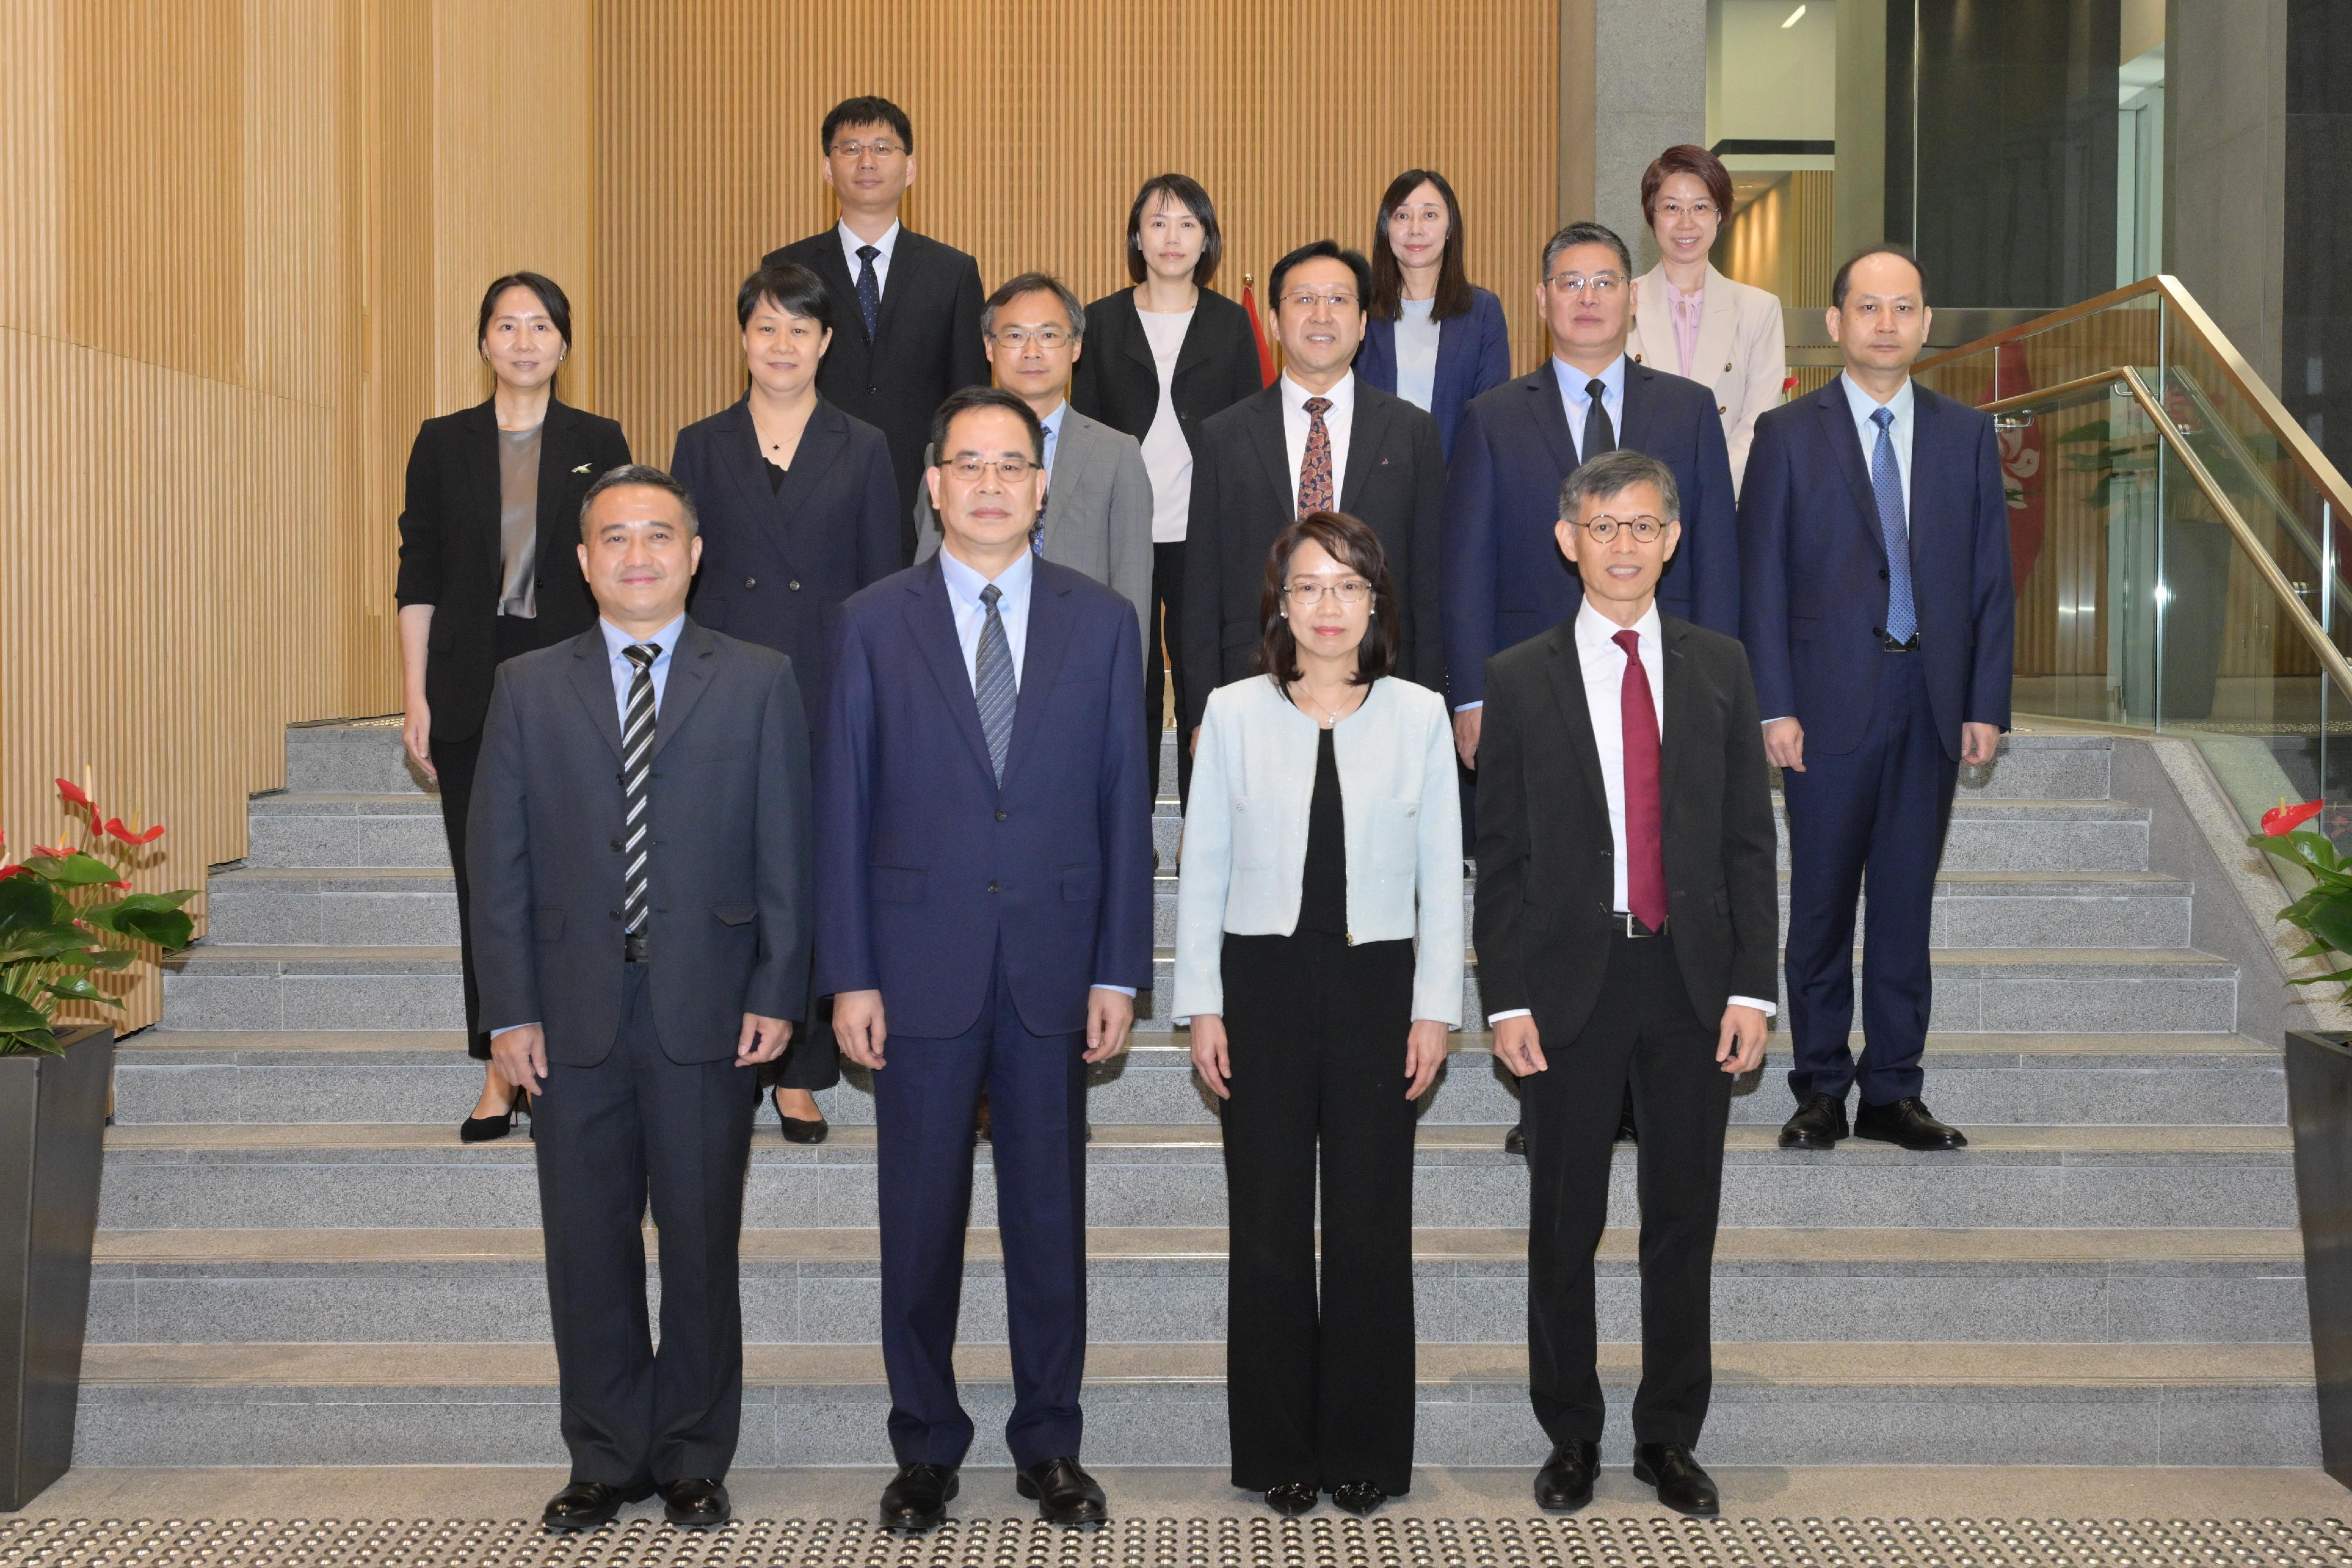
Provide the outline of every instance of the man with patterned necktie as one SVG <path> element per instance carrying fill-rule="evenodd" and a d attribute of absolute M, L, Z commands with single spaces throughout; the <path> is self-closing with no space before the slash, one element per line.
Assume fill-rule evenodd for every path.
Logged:
<path fill-rule="evenodd" d="M 1967 1139 L 1927 1111 L 1921 1062 L 1931 1009 L 1930 930 L 1934 889 L 1960 763 L 1990 765 L 2010 720 L 2014 596 L 2005 476 L 1990 416 L 1915 384 L 1909 372 L 1930 327 L 1923 270 L 1906 250 L 1885 245 L 1864 251 L 1835 273 L 1826 326 L 1844 355 L 1844 371 L 1816 393 L 1760 416 L 1742 495 L 1743 627 L 1771 762 L 1782 770 L 1791 870 L 1785 976 L 1794 1055 L 1789 1082 L 1799 1104 L 1780 1136 L 1782 1148 L 1829 1149 L 1848 1134 L 1847 1095 L 1861 1091 L 1851 1134 L 1920 1151 L 1959 1149 Z M 1863 944 L 1864 1048 L 1858 1064 L 1848 1044 L 1853 1015 L 1853 926 L 1865 869 L 1869 886 Z"/>
<path fill-rule="evenodd" d="M 1014 1399 L 1006 1432 L 1020 1491 L 1055 1523 L 1101 1523 L 1106 1499 L 1079 1463 L 1086 1331 L 1085 1192 L 1086 1066 L 1122 1051 L 1152 964 L 1150 780 L 1135 737 L 1142 723 L 1141 651 L 1133 605 L 1106 586 L 1028 548 L 1046 492 L 1042 424 L 1015 393 L 976 387 L 950 395 L 933 418 L 928 484 L 943 538 L 939 553 L 845 601 L 835 627 L 827 710 L 818 727 L 818 992 L 834 996 L 834 1028 L 844 1056 L 872 1072 L 877 1122 L 883 1354 L 893 1402 L 887 1427 L 899 1469 L 880 1499 L 886 1528 L 923 1531 L 940 1522 L 974 1433 L 951 1367 L 973 1171 L 974 1108 L 988 1092 Z"/>
<path fill-rule="evenodd" d="M 530 1095 L 563 1433 L 572 1479 L 544 1510 L 551 1528 L 591 1530 L 658 1489 L 671 1523 L 715 1527 L 730 1514 L 723 1479 L 737 1447 L 743 1379 L 737 1253 L 759 1065 L 778 1057 L 807 1009 L 813 925 L 809 732 L 789 657 L 699 627 L 684 612 L 700 547 L 691 497 L 662 470 L 625 465 L 597 478 L 582 506 L 580 560 L 601 619 L 579 637 L 501 664 L 486 722 L 467 834 L 482 1010 L 498 1071 Z M 656 1354 L 647 1322 L 642 1226 L 649 1203 L 660 1236 L 661 1329 Z"/>
<path fill-rule="evenodd" d="M 917 174 L 913 128 L 907 112 L 884 97 L 864 96 L 842 100 L 828 112 L 821 126 L 821 177 L 838 200 L 838 224 L 766 255 L 762 265 L 789 261 L 809 268 L 826 283 L 840 326 L 818 370 L 817 391 L 827 402 L 884 431 L 898 490 L 902 559 L 912 560 L 917 542 L 912 511 L 920 486 L 930 412 L 953 390 L 990 383 L 980 322 L 984 291 L 973 256 L 902 226 L 899 209 Z"/>

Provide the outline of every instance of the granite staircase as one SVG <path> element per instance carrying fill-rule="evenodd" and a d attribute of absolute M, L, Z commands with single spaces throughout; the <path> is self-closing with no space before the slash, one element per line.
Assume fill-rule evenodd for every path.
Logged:
<path fill-rule="evenodd" d="M 2022 734 L 1962 790 L 1937 896 L 1932 1104 L 1974 1139 L 1962 1154 L 1921 1156 L 1859 1142 L 1825 1155 L 1779 1152 L 1786 1047 L 1734 1103 L 1716 1280 L 1718 1386 L 1702 1455 L 1710 1464 L 1994 1463 L 2315 1465 L 2318 1437 L 2276 1043 L 2240 1035 L 2239 966 L 2190 946 L 2195 900 L 2228 894 L 2151 870 L 2151 810 L 2111 794 L 2114 740 Z M 123 1042 L 104 1189 L 77 1461 L 95 1465 L 562 1463 L 530 1141 L 463 1147 L 454 1134 L 480 1084 L 461 1040 L 454 898 L 436 803 L 404 762 L 393 721 L 290 729 L 287 790 L 253 800 L 249 858 L 211 876 L 208 936 L 168 972 L 163 1024 Z M 1169 1022 L 1164 946 L 1154 1013 L 1091 1090 L 1089 1461 L 1213 1466 L 1224 1458 L 1223 1175 L 1213 1116 Z M 886 1464 L 870 1096 L 853 1081 L 827 1095 L 835 1134 L 817 1149 L 783 1145 L 765 1107 L 751 1160 L 742 1291 L 749 1351 L 741 1466 Z M 1517 1107 L 1479 1033 L 1465 1032 L 1421 1122 L 1415 1167 L 1422 1463 L 1535 1464 L 1545 1453 L 1524 1395 L 1526 1170 L 1498 1146 Z M 960 1364 L 981 1433 L 971 1463 L 1006 1464 L 999 1432 L 1010 1401 L 992 1191 L 978 1178 Z M 1601 1300 L 1615 1459 L 1638 1356 L 1631 1155 L 1620 1151 Z M 1163 799 L 1157 829 L 1168 865 L 1181 822 Z M 1174 882 L 1158 885 L 1160 941 L 1171 939 Z"/>

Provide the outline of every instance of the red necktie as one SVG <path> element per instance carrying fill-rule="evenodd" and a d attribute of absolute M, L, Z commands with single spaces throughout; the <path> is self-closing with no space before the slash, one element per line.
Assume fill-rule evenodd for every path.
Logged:
<path fill-rule="evenodd" d="M 1298 489 L 1298 515 L 1303 517 L 1316 511 L 1328 511 L 1334 508 L 1332 450 L 1329 433 L 1322 416 L 1331 406 L 1329 400 L 1318 397 L 1307 399 L 1303 406 L 1310 417 L 1310 425 L 1304 449 Z"/>
<path fill-rule="evenodd" d="M 1621 691 L 1628 905 L 1631 913 L 1654 931 L 1664 928 L 1667 917 L 1667 894 L 1663 861 L 1663 826 L 1660 774 L 1660 731 L 1649 678 L 1638 653 L 1638 632 L 1630 629 L 1617 632 L 1612 639 L 1628 656 Z"/>

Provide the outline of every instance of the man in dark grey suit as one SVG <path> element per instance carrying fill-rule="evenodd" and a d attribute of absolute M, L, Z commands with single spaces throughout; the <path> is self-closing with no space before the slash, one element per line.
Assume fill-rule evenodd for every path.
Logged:
<path fill-rule="evenodd" d="M 658 1489 L 672 1523 L 710 1527 L 730 1517 L 723 1480 L 737 1445 L 743 1376 L 737 1247 L 759 1065 L 778 1057 L 807 1009 L 812 944 L 810 758 L 802 700 L 788 657 L 696 626 L 684 610 L 700 549 L 690 497 L 661 470 L 627 465 L 599 477 L 582 504 L 580 561 L 601 618 L 583 634 L 501 665 L 485 728 L 467 837 L 484 1020 L 499 1071 L 530 1094 L 564 1433 L 572 1475 L 542 1516 L 555 1529 L 592 1529 Z M 662 1320 L 658 1356 L 648 1334 L 642 1228 L 648 1198 L 661 1239 Z"/>

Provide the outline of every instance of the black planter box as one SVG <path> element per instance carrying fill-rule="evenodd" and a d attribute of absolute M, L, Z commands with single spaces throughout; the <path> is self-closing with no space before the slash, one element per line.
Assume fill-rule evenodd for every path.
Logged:
<path fill-rule="evenodd" d="M 70 1468 L 114 1043 L 113 1030 L 101 1025 L 65 1035 L 66 1053 L 0 1055 L 0 1511 L 19 1510 Z"/>
<path fill-rule="evenodd" d="M 2285 1035 L 2284 1062 L 2317 1388 L 2323 1463 L 2331 1476 L 2352 1488 L 2352 1035 L 2297 1031 Z"/>

